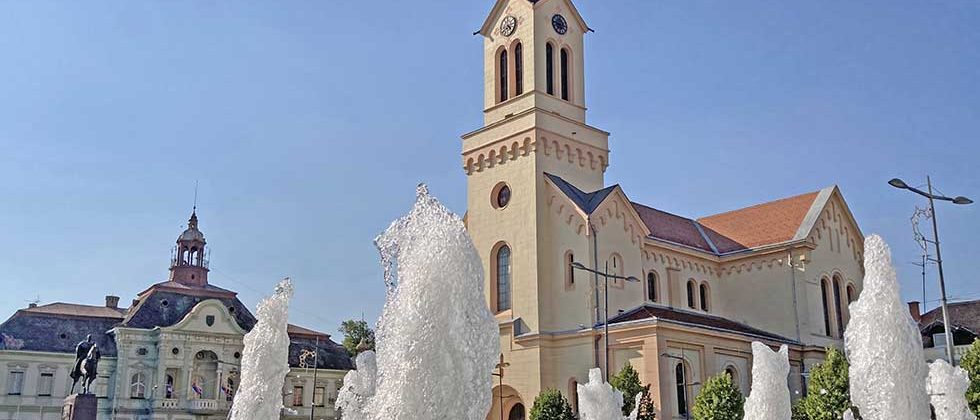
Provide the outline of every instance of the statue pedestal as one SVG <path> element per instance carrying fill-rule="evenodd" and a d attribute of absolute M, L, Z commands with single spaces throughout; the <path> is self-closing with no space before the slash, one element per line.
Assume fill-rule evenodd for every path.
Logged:
<path fill-rule="evenodd" d="M 65 399 L 63 407 L 62 420 L 96 420 L 97 414 L 97 399 L 95 395 L 89 394 L 74 394 L 69 396 Z"/>

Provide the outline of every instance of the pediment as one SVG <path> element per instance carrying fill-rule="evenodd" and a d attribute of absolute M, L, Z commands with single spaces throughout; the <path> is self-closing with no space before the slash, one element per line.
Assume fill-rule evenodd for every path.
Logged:
<path fill-rule="evenodd" d="M 239 326 L 234 317 L 227 307 L 219 300 L 215 299 L 208 299 L 200 302 L 177 323 L 170 327 L 163 329 L 168 331 L 213 334 L 224 334 L 243 335 L 247 332 Z"/>

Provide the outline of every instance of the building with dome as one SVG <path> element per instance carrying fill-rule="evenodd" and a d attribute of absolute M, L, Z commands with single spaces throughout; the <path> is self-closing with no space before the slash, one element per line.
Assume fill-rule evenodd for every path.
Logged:
<path fill-rule="evenodd" d="M 795 399 L 804 394 L 808 369 L 823 359 L 826 346 L 841 346 L 843 331 L 849 316 L 847 306 L 863 289 L 863 236 L 839 188 L 800 184 L 800 194 L 714 215 L 687 217 L 664 211 L 670 197 L 632 197 L 621 186 L 605 184 L 604 173 L 613 162 L 611 134 L 588 122 L 585 37 L 591 30 L 571 0 L 495 0 L 489 15 L 478 32 L 483 38 L 484 78 L 483 126 L 462 136 L 461 165 L 467 180 L 467 227 L 485 265 L 487 301 L 499 324 L 501 352 L 506 369 L 494 391 L 493 408 L 487 419 L 524 420 L 536 396 L 544 389 L 559 389 L 575 404 L 577 383 L 588 381 L 588 371 L 596 366 L 612 374 L 629 362 L 651 388 L 659 419 L 686 419 L 702 383 L 712 376 L 728 373 L 746 396 L 749 392 L 752 341 L 789 346 L 792 370 L 788 380 Z M 676 158 L 668 146 L 650 160 Z M 595 276 L 582 268 L 605 272 L 617 277 Z M 719 187 L 738 180 L 718 179 Z"/>
<path fill-rule="evenodd" d="M 75 346 L 90 334 L 102 353 L 99 376 L 92 388 L 99 401 L 99 419 L 153 419 L 182 420 L 225 419 L 238 385 L 244 335 L 256 324 L 256 319 L 233 291 L 210 284 L 206 238 L 199 228 L 195 210 L 173 249 L 168 280 L 150 286 L 136 296 L 128 307 L 121 307 L 119 297 L 107 296 L 103 306 L 68 303 L 34 304 L 18 311 L 0 326 L 0 418 L 23 420 L 61 420 L 63 399 L 69 394 L 72 380 L 68 377 L 74 362 Z M 324 333 L 289 324 L 289 364 L 291 368 L 283 384 L 283 402 L 294 413 L 282 415 L 282 419 L 309 419 L 312 410 L 315 418 L 336 418 L 333 405 L 344 375 L 353 365 L 345 350 Z"/>

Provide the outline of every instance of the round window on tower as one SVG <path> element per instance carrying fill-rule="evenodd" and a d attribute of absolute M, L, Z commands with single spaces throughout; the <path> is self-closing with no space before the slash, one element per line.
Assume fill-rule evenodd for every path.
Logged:
<path fill-rule="evenodd" d="M 495 186 L 492 192 L 491 197 L 491 203 L 494 208 L 499 209 L 503 209 L 508 205 L 511 198 L 512 193 L 510 187 L 505 183 L 501 182 Z"/>

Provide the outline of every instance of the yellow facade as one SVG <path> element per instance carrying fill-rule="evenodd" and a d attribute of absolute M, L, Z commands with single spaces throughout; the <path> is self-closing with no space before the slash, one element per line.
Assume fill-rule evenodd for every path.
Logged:
<path fill-rule="evenodd" d="M 605 308 L 602 281 L 583 271 L 569 275 L 569 261 L 638 279 L 642 282 L 609 281 L 609 315 L 630 314 L 646 305 L 660 315 L 610 324 L 609 370 L 614 373 L 628 361 L 640 372 L 641 381 L 651 384 L 659 418 L 683 418 L 678 392 L 686 388 L 689 403 L 707 378 L 729 370 L 747 395 L 750 379 L 751 341 L 790 345 L 793 370 L 789 381 L 796 396 L 801 395 L 806 370 L 823 357 L 824 346 L 841 346 L 840 331 L 846 323 L 846 301 L 861 291 L 863 238 L 838 188 L 826 188 L 786 204 L 775 203 L 765 209 L 781 210 L 801 201 L 799 225 L 788 238 L 728 252 L 718 251 L 705 225 L 689 220 L 711 249 L 670 242 L 657 233 L 659 222 L 646 220 L 620 187 L 605 190 L 604 173 L 609 164 L 609 133 L 586 124 L 584 39 L 589 27 L 569 0 L 498 0 L 480 33 L 485 36 L 485 126 L 462 137 L 462 164 L 468 180 L 467 227 L 486 265 L 486 297 L 500 324 L 501 353 L 506 364 L 501 385 L 494 389 L 494 406 L 487 419 L 524 419 L 535 397 L 545 388 L 556 388 L 574 400 L 574 384 L 587 381 L 588 369 L 605 366 L 605 347 L 601 339 Z M 677 387 L 676 365 L 681 364 L 689 385 Z M 602 190 L 602 194 L 577 197 L 563 182 L 586 194 Z M 651 300 L 647 278 L 652 274 L 657 296 Z M 689 297 L 687 286 L 691 281 L 696 292 Z M 833 296 L 833 281 L 838 282 L 838 294 Z M 501 249 L 508 250 L 501 266 Z M 510 193 L 501 201 L 501 189 Z"/>

